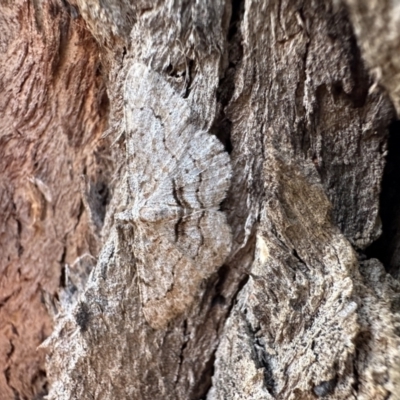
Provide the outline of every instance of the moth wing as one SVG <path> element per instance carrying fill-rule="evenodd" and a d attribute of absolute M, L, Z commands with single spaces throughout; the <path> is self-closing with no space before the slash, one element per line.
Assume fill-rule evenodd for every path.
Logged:
<path fill-rule="evenodd" d="M 180 97 L 162 76 L 148 68 L 144 64 L 134 63 L 127 74 L 124 89 L 124 102 L 126 134 L 127 160 L 129 169 L 136 175 L 136 179 L 131 181 L 132 190 L 147 199 L 165 178 L 176 170 L 178 161 L 182 156 L 187 148 L 194 129 L 189 123 L 190 115 L 190 109 L 184 99 Z"/>
<path fill-rule="evenodd" d="M 232 237 L 229 225 L 227 224 L 226 217 L 223 213 L 217 210 L 203 210 L 185 216 L 177 220 L 167 222 L 163 230 L 169 232 L 166 236 L 174 240 L 174 246 L 183 254 L 193 262 L 202 279 L 206 278 L 216 271 L 217 267 L 221 266 L 230 252 L 231 248 Z"/>
<path fill-rule="evenodd" d="M 201 279 L 201 276 L 195 267 L 193 261 L 180 251 L 176 247 L 165 235 L 155 235 L 153 230 L 146 233 L 147 229 L 141 229 L 141 245 L 135 248 L 135 257 L 137 261 L 137 266 L 139 287 L 143 310 L 146 321 L 155 329 L 159 329 L 164 327 L 172 320 L 181 314 L 192 305 L 194 299 L 195 293 Z"/>

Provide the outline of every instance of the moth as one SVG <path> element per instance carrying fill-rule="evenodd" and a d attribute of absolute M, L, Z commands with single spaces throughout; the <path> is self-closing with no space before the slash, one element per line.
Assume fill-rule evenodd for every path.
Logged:
<path fill-rule="evenodd" d="M 191 109 L 187 103 L 161 75 L 140 63 L 133 63 L 127 75 L 124 90 L 124 102 L 128 190 L 131 200 L 117 218 L 134 225 L 134 256 L 136 260 L 140 295 L 145 319 L 155 330 L 163 327 L 190 307 L 200 290 L 202 281 L 206 279 L 222 265 L 230 251 L 232 236 L 224 214 L 219 208 L 229 188 L 232 172 L 229 155 L 216 137 L 198 128 L 191 123 Z"/>

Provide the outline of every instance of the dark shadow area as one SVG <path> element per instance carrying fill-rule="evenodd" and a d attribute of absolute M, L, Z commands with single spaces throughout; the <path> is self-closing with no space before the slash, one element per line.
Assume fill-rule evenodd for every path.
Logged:
<path fill-rule="evenodd" d="M 398 278 L 400 274 L 400 121 L 398 120 L 391 123 L 389 130 L 388 153 L 382 181 L 382 185 L 380 197 L 380 215 L 382 222 L 382 236 L 377 240 L 368 247 L 365 252 L 368 258 L 378 258 L 384 265 L 387 272 Z"/>
<path fill-rule="evenodd" d="M 240 25 L 243 18 L 245 4 L 243 0 L 232 0 L 232 10 L 228 33 L 227 37 L 228 41 L 228 64 L 220 81 L 217 91 L 218 113 L 210 132 L 216 135 L 222 143 L 228 153 L 231 153 L 233 148 L 231 138 L 232 123 L 229 117 L 226 113 L 226 109 L 230 102 L 235 91 L 235 84 L 236 70 L 240 63 L 243 57 L 242 36 Z"/>

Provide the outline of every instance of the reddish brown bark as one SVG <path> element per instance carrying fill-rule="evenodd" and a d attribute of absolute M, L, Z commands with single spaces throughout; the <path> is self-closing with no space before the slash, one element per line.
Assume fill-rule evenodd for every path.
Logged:
<path fill-rule="evenodd" d="M 101 152 L 99 141 L 108 107 L 108 101 L 102 82 L 97 45 L 72 8 L 66 8 L 62 1 L 53 0 L 39 5 L 35 2 L 21 0 L 16 2 L 2 2 L 0 9 L 0 124 L 1 128 L 0 141 L 1 154 L 0 161 L 0 341 L 0 396 L 2 400 L 18 398 L 34 398 L 45 392 L 46 380 L 44 369 L 44 356 L 36 347 L 51 333 L 52 322 L 43 300 L 46 293 L 54 294 L 59 285 L 62 267 L 67 263 L 72 265 L 77 258 L 85 254 L 96 255 L 96 244 L 82 200 L 80 185 L 82 174 L 86 175 L 94 188 L 101 192 L 103 178 Z"/>

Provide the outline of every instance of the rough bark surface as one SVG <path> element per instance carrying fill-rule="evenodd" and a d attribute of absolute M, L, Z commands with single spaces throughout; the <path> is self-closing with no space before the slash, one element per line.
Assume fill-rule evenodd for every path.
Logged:
<path fill-rule="evenodd" d="M 55 295 L 69 265 L 71 270 L 90 268 L 99 248 L 98 231 L 87 212 L 82 199 L 86 190 L 98 197 L 97 210 L 104 214 L 108 167 L 104 169 L 105 161 L 97 141 L 103 130 L 108 106 L 103 80 L 101 76 L 97 45 L 81 19 L 61 1 L 38 2 L 14 1 L 0 4 L 0 148 L 0 239 L 0 396 L 2 400 L 39 398 L 48 392 L 43 351 L 36 349 L 52 331 L 52 320 L 44 300 Z"/>
<path fill-rule="evenodd" d="M 135 1 L 75 1 L 68 6 L 59 4 L 58 15 L 78 37 L 71 40 L 75 50 L 60 58 L 65 61 L 42 76 L 47 97 L 39 115 L 24 112 L 22 125 L 44 122 L 43 111 L 55 104 L 45 128 L 5 133 L 4 149 L 14 139 L 12 160 L 20 168 L 2 168 L 17 182 L 5 192 L 4 206 L 29 207 L 12 200 L 19 189 L 26 195 L 22 182 L 28 174 L 45 207 L 23 219 L 15 217 L 1 243 L 12 247 L 21 242 L 24 230 L 29 241 L 9 271 L 16 275 L 28 247 L 41 256 L 31 288 L 48 283 L 47 292 L 56 292 L 61 265 L 89 253 L 95 256 L 102 240 L 91 233 L 88 216 L 102 229 L 103 245 L 86 286 L 74 293 L 70 286 L 60 288 L 58 296 L 61 303 L 54 332 L 44 344 L 48 351 L 49 399 L 347 399 L 400 399 L 400 286 L 377 259 L 367 257 L 369 247 L 380 236 L 379 196 L 387 148 L 387 129 L 394 113 L 390 100 L 366 71 L 350 21 L 354 21 L 362 51 L 366 53 L 368 35 L 362 32 L 355 1 L 347 0 L 347 9 L 338 2 L 296 1 Z M 185 278 L 195 300 L 188 309 L 175 315 L 166 326 L 151 326 L 143 313 L 137 245 L 138 228 L 117 218 L 135 194 L 125 182 L 135 171 L 130 170 L 129 140 L 135 142 L 124 121 L 130 100 L 123 95 L 128 71 L 138 62 L 161 76 L 190 109 L 190 123 L 217 136 L 230 154 L 233 172 L 230 190 L 220 208 L 225 214 L 233 235 L 231 251 L 223 264 L 199 281 L 197 275 Z M 107 134 L 112 144 L 105 182 L 112 194 L 103 225 L 98 190 L 79 191 L 79 175 L 87 173 L 86 187 L 101 180 L 95 148 L 106 108 L 94 41 L 85 30 L 81 19 L 98 43 L 110 105 Z M 26 13 L 38 27 L 50 20 L 43 10 L 51 11 L 53 1 L 39 13 Z M 33 90 L 25 83 L 15 100 L 31 104 Z M 34 321 L 48 324 L 42 339 L 49 333 L 51 323 L 42 305 Z M 18 126 L 18 113 L 11 109 L 2 126 Z M 26 303 L 28 290 L 15 277 L 13 283 Z M 43 152 L 29 150 L 41 146 L 55 146 L 48 161 Z M 9 399 L 19 383 L 5 376 Z M 27 229 L 39 219 L 41 228 L 37 237 Z M 4 49 L 12 49 L 13 36 L 8 29 Z M 18 86 L 11 77 L 4 80 L 12 92 Z M 17 11 L 17 6 L 2 7 L 9 13 Z M 32 254 L 25 265 L 36 266 Z M 394 104 L 397 92 L 387 90 Z M 45 40 L 43 53 L 52 55 Z M 26 148 L 21 147 L 28 133 L 30 140 Z M 21 154 L 35 154 L 21 162 Z M 382 84 L 390 88 L 393 76 Z M 58 182 L 60 171 L 69 175 Z M 59 31 L 52 24 L 51 38 Z M 85 78 L 88 86 L 76 83 Z M 46 168 L 34 165 L 46 161 Z"/>
<path fill-rule="evenodd" d="M 398 49 L 400 41 L 400 32 L 399 28 L 400 20 L 400 3 L 396 1 L 382 0 L 384 1 L 374 0 L 369 1 L 355 0 L 344 0 L 350 12 L 350 17 L 354 27 L 363 56 L 370 68 L 372 76 L 377 84 L 382 84 L 385 88 L 390 96 L 396 109 L 398 115 L 400 115 L 400 57 L 398 54 Z"/>
<path fill-rule="evenodd" d="M 378 85 L 382 85 L 388 92 L 399 116 L 400 108 L 400 60 L 398 53 L 400 38 L 399 22 L 400 16 L 400 3 L 387 1 L 371 1 L 365 2 L 354 0 L 346 1 L 355 30 L 358 42 L 375 83 L 370 90 L 374 90 Z M 397 120 L 391 127 L 391 136 L 389 140 L 389 145 L 392 150 L 389 154 L 382 184 L 381 205 L 381 213 L 383 229 L 383 234 L 371 247 L 367 253 L 378 256 L 380 260 L 384 262 L 386 268 L 394 276 L 400 277 L 400 229 L 400 211 L 397 205 L 400 198 L 400 191 L 397 177 L 400 170 L 398 154 L 400 146 L 399 136 L 400 126 Z"/>

